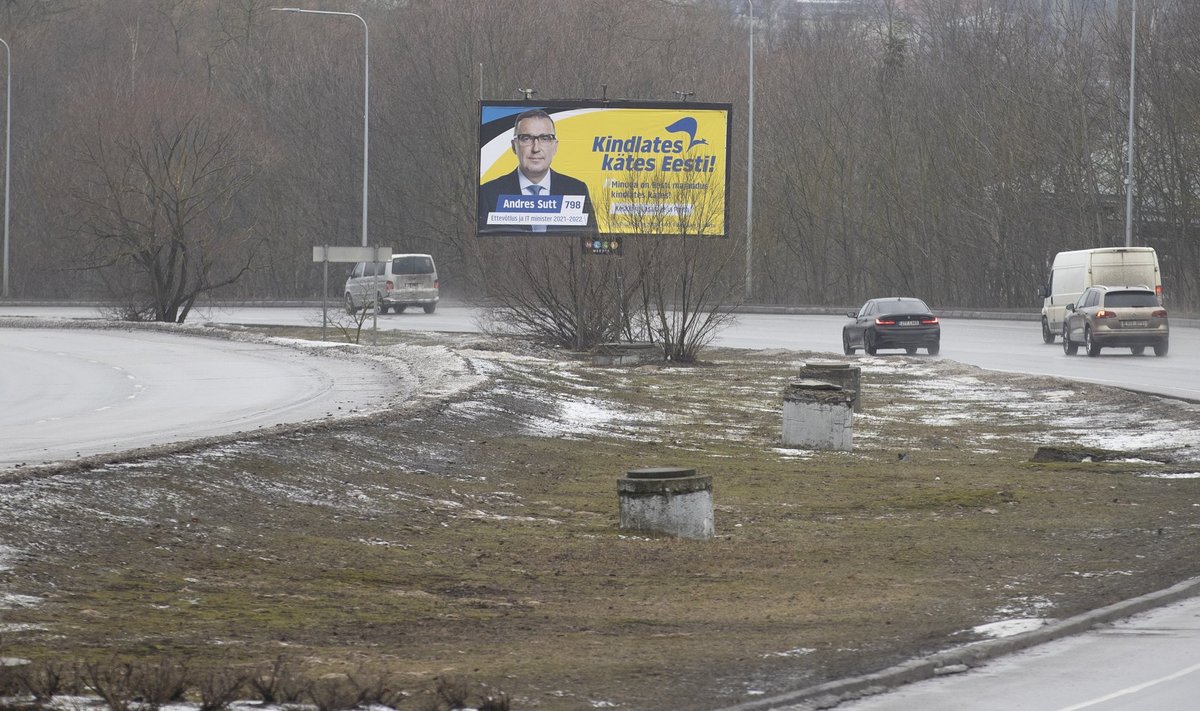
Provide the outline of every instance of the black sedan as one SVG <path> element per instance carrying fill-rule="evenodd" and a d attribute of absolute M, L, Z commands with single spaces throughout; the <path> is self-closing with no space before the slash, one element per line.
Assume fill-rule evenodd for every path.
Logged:
<path fill-rule="evenodd" d="M 844 354 L 853 355 L 858 347 L 870 355 L 875 355 L 878 349 L 904 349 L 908 355 L 914 354 L 918 348 L 925 348 L 930 355 L 937 355 L 940 349 L 940 320 L 921 299 L 907 297 L 892 297 L 868 300 L 858 311 L 852 311 L 847 314 L 855 322 L 844 326 L 842 335 Z"/>

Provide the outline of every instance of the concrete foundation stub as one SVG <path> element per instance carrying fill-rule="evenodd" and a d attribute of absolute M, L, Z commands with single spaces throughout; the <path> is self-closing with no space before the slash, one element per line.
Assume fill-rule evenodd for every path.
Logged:
<path fill-rule="evenodd" d="M 783 430 L 782 439 L 784 445 L 817 450 L 852 451 L 852 394 L 831 383 L 815 380 L 797 380 L 789 384 L 785 390 L 783 400 Z"/>
<path fill-rule="evenodd" d="M 620 528 L 625 529 L 663 533 L 679 537 L 698 539 L 711 539 L 715 534 L 712 499 L 712 476 L 698 474 L 692 469 L 669 467 L 655 467 L 628 471 L 618 482 Z"/>
<path fill-rule="evenodd" d="M 852 395 L 852 409 L 856 412 L 861 412 L 861 368 L 844 363 L 832 362 L 810 362 L 803 365 L 800 376 L 804 379 L 824 381 L 840 386 L 843 390 Z"/>

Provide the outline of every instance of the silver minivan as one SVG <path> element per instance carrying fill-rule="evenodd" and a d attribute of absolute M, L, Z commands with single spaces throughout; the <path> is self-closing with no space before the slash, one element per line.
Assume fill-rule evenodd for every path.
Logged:
<path fill-rule="evenodd" d="M 386 314 L 389 308 L 396 313 L 402 313 L 408 306 L 421 306 L 426 313 L 434 313 L 439 299 L 439 281 L 434 261 L 430 254 L 394 254 L 389 262 L 358 262 L 346 280 L 344 299 L 347 312 L 351 314 L 373 303 L 377 305 L 380 314 Z"/>

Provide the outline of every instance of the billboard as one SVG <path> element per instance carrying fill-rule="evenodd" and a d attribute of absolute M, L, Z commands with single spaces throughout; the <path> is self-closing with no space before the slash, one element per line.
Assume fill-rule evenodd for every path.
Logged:
<path fill-rule="evenodd" d="M 479 179 L 477 198 L 477 230 L 480 235 L 574 234 L 594 239 L 596 244 L 625 235 L 690 235 L 710 237 L 727 237 L 731 105 L 682 102 L 569 101 L 480 102 Z"/>

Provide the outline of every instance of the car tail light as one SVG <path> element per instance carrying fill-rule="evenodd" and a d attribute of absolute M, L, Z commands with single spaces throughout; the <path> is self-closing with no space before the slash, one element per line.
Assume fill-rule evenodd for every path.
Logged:
<path fill-rule="evenodd" d="M 934 325 L 939 323 L 939 319 L 935 316 L 928 318 L 921 318 L 921 324 L 926 325 Z"/>
<path fill-rule="evenodd" d="M 439 280 L 436 280 L 435 278 L 434 285 L 434 289 L 439 289 Z"/>
<path fill-rule="evenodd" d="M 1109 310 L 1103 309 L 1099 309 L 1094 316 L 1097 318 L 1116 318 L 1117 316 L 1116 312 Z"/>
<path fill-rule="evenodd" d="M 386 290 L 389 291 L 393 291 L 394 289 L 394 284 L 392 280 L 388 280 L 386 283 Z"/>
<path fill-rule="evenodd" d="M 880 317 L 875 320 L 875 325 L 896 325 L 896 320 L 892 319 L 887 319 Z"/>
<path fill-rule="evenodd" d="M 1151 313 L 1151 317 L 1156 318 L 1167 318 L 1168 316 L 1167 310 L 1163 309 L 1157 309 Z"/>

